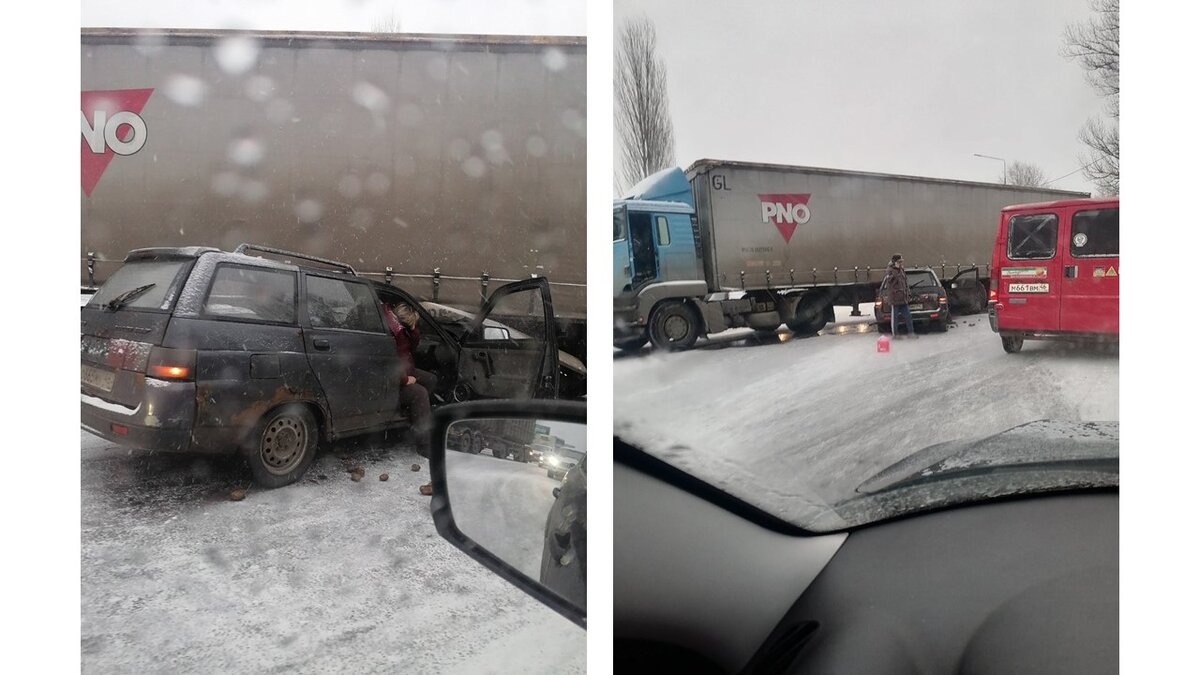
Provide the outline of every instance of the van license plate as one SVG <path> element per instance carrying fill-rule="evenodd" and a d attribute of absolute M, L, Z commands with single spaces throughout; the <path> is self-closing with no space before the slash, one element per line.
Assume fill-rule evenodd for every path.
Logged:
<path fill-rule="evenodd" d="M 82 365 L 81 381 L 90 386 L 107 392 L 111 392 L 115 379 L 115 375 L 113 372 L 93 367 L 86 365 Z"/>
<path fill-rule="evenodd" d="M 1009 293 L 1049 293 L 1049 283 L 1018 283 L 1016 284 L 1009 284 L 1008 289 Z"/>

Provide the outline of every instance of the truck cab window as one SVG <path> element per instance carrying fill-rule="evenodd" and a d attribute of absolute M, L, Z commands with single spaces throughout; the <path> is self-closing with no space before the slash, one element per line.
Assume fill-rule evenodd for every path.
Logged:
<path fill-rule="evenodd" d="M 633 262 L 633 284 L 635 288 L 639 283 L 657 278 L 657 254 L 653 236 L 650 213 L 629 213 L 629 229 Z"/>
<path fill-rule="evenodd" d="M 659 246 L 664 247 L 670 245 L 670 236 L 667 217 L 663 216 L 656 216 L 656 228 Z"/>
<path fill-rule="evenodd" d="M 626 238 L 625 225 L 625 212 L 622 210 L 615 210 L 613 216 L 613 241 L 619 241 Z"/>
<path fill-rule="evenodd" d="M 1078 211 L 1072 216 L 1071 233 L 1071 252 L 1074 257 L 1088 257 L 1103 256 L 1114 257 L 1119 255 L 1119 210 L 1115 208 Z"/>
<path fill-rule="evenodd" d="M 1009 220 L 1008 235 L 1008 258 L 1013 259 L 1048 259 L 1054 256 L 1056 249 L 1057 228 L 1058 222 L 1054 214 L 1016 215 Z"/>

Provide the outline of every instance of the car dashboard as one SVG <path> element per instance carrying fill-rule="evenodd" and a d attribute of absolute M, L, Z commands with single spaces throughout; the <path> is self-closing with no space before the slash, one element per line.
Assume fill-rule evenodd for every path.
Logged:
<path fill-rule="evenodd" d="M 1116 673 L 1118 662 L 1118 495 L 1116 490 L 1049 495 L 987 503 L 911 516 L 840 533 L 803 536 L 739 507 L 710 488 L 677 480 L 681 472 L 656 469 L 658 462 L 620 463 L 621 451 L 614 472 L 615 545 L 614 618 L 616 672 L 650 672 L 685 668 L 695 673 L 950 673 L 966 675 L 1019 672 L 1054 673 Z"/>

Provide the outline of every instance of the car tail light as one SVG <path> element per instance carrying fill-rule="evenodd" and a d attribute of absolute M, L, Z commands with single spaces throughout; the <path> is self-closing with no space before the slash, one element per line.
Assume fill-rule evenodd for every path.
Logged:
<path fill-rule="evenodd" d="M 111 428 L 112 432 L 119 435 L 127 436 L 129 431 L 128 427 L 120 424 L 112 423 Z"/>
<path fill-rule="evenodd" d="M 937 319 L 939 315 L 937 314 L 939 313 L 933 312 L 935 313 L 931 313 L 930 317 L 934 319 Z"/>
<path fill-rule="evenodd" d="M 196 354 L 195 350 L 155 347 L 150 350 L 148 362 L 147 375 L 155 378 L 171 380 L 193 380 L 195 376 Z"/>

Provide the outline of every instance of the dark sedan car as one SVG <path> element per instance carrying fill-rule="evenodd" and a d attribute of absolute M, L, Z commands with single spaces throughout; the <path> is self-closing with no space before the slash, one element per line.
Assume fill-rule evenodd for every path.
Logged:
<path fill-rule="evenodd" d="M 403 370 L 382 314 L 384 303 L 406 302 L 416 309 L 424 336 L 416 366 L 438 374 L 441 391 L 467 398 L 556 398 L 559 368 L 547 280 L 531 279 L 504 285 L 493 293 L 472 325 L 458 335 L 439 326 L 413 296 L 394 286 L 383 289 L 359 276 L 349 264 L 245 243 L 232 253 L 206 247 L 140 249 L 133 252 L 81 310 L 81 427 L 120 445 L 179 452 L 244 453 L 257 482 L 271 488 L 295 482 L 311 463 L 320 442 L 407 426 L 410 422 L 397 405 Z M 536 337 L 497 334 L 485 324 L 491 314 L 526 308 L 526 320 L 542 328 Z"/>
<path fill-rule="evenodd" d="M 905 270 L 910 290 L 909 307 L 914 324 L 923 324 L 943 333 L 948 329 L 950 313 L 946 290 L 932 268 L 912 268 Z M 875 315 L 878 331 L 882 333 L 891 332 L 891 323 L 892 307 L 886 299 L 877 298 L 875 302 Z M 898 325 L 902 325 L 902 318 L 898 317 Z"/>

